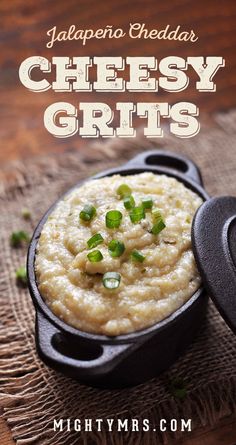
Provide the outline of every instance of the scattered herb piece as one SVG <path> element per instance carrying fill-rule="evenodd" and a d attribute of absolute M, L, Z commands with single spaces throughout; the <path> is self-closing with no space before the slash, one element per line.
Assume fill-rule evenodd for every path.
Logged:
<path fill-rule="evenodd" d="M 132 208 L 129 215 L 132 223 L 137 223 L 141 221 L 141 220 L 145 218 L 145 212 L 143 207 L 142 206 L 138 206 L 133 208 Z"/>
<path fill-rule="evenodd" d="M 124 199 L 124 207 L 128 210 L 133 209 L 131 208 L 135 207 L 135 201 L 132 195 L 128 195 L 130 196 L 126 196 Z"/>
<path fill-rule="evenodd" d="M 102 253 L 98 250 L 95 250 L 87 254 L 87 258 L 88 258 L 90 262 L 94 263 L 99 262 L 103 259 L 103 257 Z"/>
<path fill-rule="evenodd" d="M 25 220 L 27 220 L 31 219 L 31 213 L 29 209 L 27 208 L 23 208 L 21 212 L 22 216 Z"/>
<path fill-rule="evenodd" d="M 17 282 L 17 284 L 23 286 L 24 288 L 27 284 L 27 275 L 26 268 L 27 267 L 23 266 L 17 269 L 15 274 Z"/>
<path fill-rule="evenodd" d="M 142 205 L 144 209 L 144 210 L 148 210 L 152 209 L 153 205 L 153 201 L 152 198 L 144 198 L 142 201 Z"/>
<path fill-rule="evenodd" d="M 158 235 L 166 226 L 163 220 L 164 219 L 160 219 L 159 221 L 154 224 L 151 230 L 151 233 L 155 234 L 153 235 Z"/>
<path fill-rule="evenodd" d="M 109 254 L 114 258 L 117 257 L 121 256 L 124 252 L 125 251 L 125 247 L 124 243 L 117 240 L 112 240 L 108 245 Z"/>
<path fill-rule="evenodd" d="M 87 244 L 89 248 L 89 249 L 94 248 L 103 242 L 104 240 L 101 234 L 99 233 L 98 233 L 94 235 L 87 241 Z"/>
<path fill-rule="evenodd" d="M 177 399 L 183 400 L 186 397 L 187 393 L 187 389 L 183 380 L 184 379 L 179 378 L 175 378 L 170 382 L 169 389 L 171 394 Z"/>
<path fill-rule="evenodd" d="M 82 220 L 87 222 L 92 220 L 93 218 L 96 214 L 96 210 L 94 206 L 88 204 L 84 206 L 83 210 L 81 210 L 80 215 L 79 215 Z"/>
<path fill-rule="evenodd" d="M 155 234 L 153 235 L 158 235 L 166 226 L 160 210 L 159 209 L 155 209 L 152 211 L 152 215 L 154 223 L 154 224 L 151 230 L 151 233 Z"/>
<path fill-rule="evenodd" d="M 145 257 L 145 256 L 142 255 L 139 251 L 135 250 L 134 249 L 131 253 L 131 256 L 132 260 L 137 261 L 141 263 L 144 261 Z"/>
<path fill-rule="evenodd" d="M 121 199 L 125 198 L 127 196 L 131 195 L 132 191 L 128 185 L 126 184 L 122 184 L 118 187 L 117 192 L 118 196 L 119 195 Z"/>
<path fill-rule="evenodd" d="M 111 210 L 106 213 L 106 227 L 111 228 L 117 228 L 120 226 L 122 218 L 122 214 L 120 211 L 116 210 Z"/>
<path fill-rule="evenodd" d="M 28 233 L 24 231 L 20 230 L 22 231 L 17 231 L 12 233 L 10 239 L 10 243 L 12 247 L 19 247 L 23 245 L 25 243 L 29 243 L 30 239 L 30 237 Z"/>
<path fill-rule="evenodd" d="M 103 284 L 105 288 L 112 290 L 118 288 L 120 284 L 121 279 L 121 275 L 119 273 L 115 272 L 108 272 L 103 275 Z"/>
<path fill-rule="evenodd" d="M 94 176 L 98 174 L 99 173 L 101 172 L 98 170 L 94 170 L 92 171 L 91 171 L 89 176 Z"/>

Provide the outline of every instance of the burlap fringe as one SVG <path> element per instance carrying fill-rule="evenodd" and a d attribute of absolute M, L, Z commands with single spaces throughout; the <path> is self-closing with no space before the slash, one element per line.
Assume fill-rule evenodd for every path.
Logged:
<path fill-rule="evenodd" d="M 149 445 L 166 444 L 181 437 L 181 431 L 161 433 L 158 429 L 157 419 L 191 419 L 194 427 L 216 424 L 219 419 L 226 415 L 235 414 L 236 386 L 235 378 L 228 378 L 223 397 L 219 387 L 219 383 L 212 382 L 205 387 L 188 394 L 184 402 L 177 401 L 173 398 L 165 401 L 153 408 L 142 413 L 139 419 L 149 419 L 151 430 L 156 426 L 156 432 L 151 431 L 147 433 L 142 431 L 136 432 L 129 430 L 128 432 L 108 431 L 104 428 L 101 432 L 79 432 L 66 430 L 53 432 L 53 419 L 66 418 L 64 413 L 60 411 L 61 407 L 56 405 L 53 393 L 48 394 L 48 386 L 50 386 L 50 377 L 47 383 L 47 388 L 42 378 L 42 373 L 36 364 L 31 352 L 27 352 L 27 347 L 24 343 L 24 333 L 17 332 L 17 327 L 13 325 L 6 331 L 0 328 L 0 381 L 2 386 L 0 396 L 1 405 L 4 406 L 4 417 L 7 421 L 13 433 L 17 445 L 63 445 L 68 444 L 73 445 L 77 444 L 89 445 L 94 443 L 104 445 L 133 445 L 142 444 Z M 125 413 L 120 416 L 112 416 L 115 425 L 117 417 L 132 419 L 132 413 Z M 6 312 L 3 316 L 2 320 L 7 317 L 9 323 L 9 313 Z"/>

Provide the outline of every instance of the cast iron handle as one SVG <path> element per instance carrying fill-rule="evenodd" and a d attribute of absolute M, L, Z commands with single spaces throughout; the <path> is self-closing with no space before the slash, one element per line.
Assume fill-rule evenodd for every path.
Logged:
<path fill-rule="evenodd" d="M 63 334 L 48 320 L 45 317 L 40 311 L 37 311 L 36 316 L 36 335 L 38 351 L 44 361 L 57 368 L 61 367 L 68 370 L 72 370 L 79 377 L 97 377 L 102 376 L 110 372 L 124 357 L 128 355 L 135 346 L 136 345 L 131 343 L 127 344 L 112 345 L 108 344 L 99 344 L 100 352 L 97 357 L 90 360 L 83 360 L 71 357 L 59 350 L 55 345 L 55 339 L 59 336 L 63 336 Z M 77 340 L 76 348 L 79 353 L 79 339 L 75 339 Z M 89 344 L 87 346 L 89 350 Z"/>
<path fill-rule="evenodd" d="M 236 301 L 235 297 L 236 283 L 236 197 L 226 196 L 213 198 L 203 204 L 196 213 L 193 221 L 192 230 L 192 243 L 194 255 L 204 284 L 216 306 L 222 316 L 236 335 Z"/>
<path fill-rule="evenodd" d="M 152 166 L 165 167 L 171 172 L 176 171 L 183 174 L 198 184 L 203 185 L 202 177 L 199 169 L 195 163 L 191 160 L 184 156 L 170 151 L 162 150 L 153 150 L 149 151 L 143 152 L 132 159 L 125 165 L 128 166 L 142 167 Z"/>

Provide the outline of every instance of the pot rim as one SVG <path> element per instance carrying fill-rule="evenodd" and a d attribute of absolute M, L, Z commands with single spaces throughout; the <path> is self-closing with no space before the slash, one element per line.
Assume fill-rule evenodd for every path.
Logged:
<path fill-rule="evenodd" d="M 36 311 L 39 310 L 44 314 L 46 318 L 62 331 L 73 336 L 77 336 L 86 341 L 91 341 L 102 344 L 115 344 L 132 343 L 150 336 L 158 331 L 160 331 L 167 327 L 180 317 L 183 312 L 188 311 L 203 292 L 203 286 L 200 287 L 181 307 L 164 319 L 146 328 L 128 333 L 115 336 L 107 336 L 103 334 L 96 334 L 80 330 L 68 324 L 54 314 L 45 302 L 38 289 L 34 265 L 38 241 L 43 227 L 48 217 L 59 202 L 76 188 L 81 186 L 85 182 L 90 180 L 102 178 L 106 176 L 111 176 L 116 174 L 120 174 L 124 176 L 132 174 L 137 174 L 147 172 L 151 172 L 155 174 L 164 174 L 168 176 L 173 177 L 181 182 L 186 186 L 202 197 L 204 201 L 208 200 L 209 196 L 202 186 L 184 174 L 176 171 L 170 168 L 159 166 L 143 166 L 133 164 L 129 161 L 129 165 L 126 164 L 120 167 L 107 170 L 101 172 L 96 175 L 80 181 L 65 193 L 48 209 L 39 222 L 34 232 L 29 246 L 27 258 L 27 264 L 28 284 L 30 292 Z"/>

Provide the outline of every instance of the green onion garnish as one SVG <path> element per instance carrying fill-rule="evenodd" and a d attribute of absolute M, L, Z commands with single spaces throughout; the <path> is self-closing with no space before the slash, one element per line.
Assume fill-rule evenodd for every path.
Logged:
<path fill-rule="evenodd" d="M 155 234 L 153 235 L 158 235 L 166 226 L 160 210 L 158 209 L 153 209 L 152 213 L 154 224 L 151 230 L 151 233 Z"/>
<path fill-rule="evenodd" d="M 103 275 L 103 284 L 105 288 L 112 290 L 118 288 L 120 284 L 121 276 L 119 273 L 115 272 L 108 272 Z"/>
<path fill-rule="evenodd" d="M 113 228 L 117 228 L 120 226 L 122 218 L 122 214 L 120 211 L 116 210 L 111 210 L 106 213 L 106 227 L 113 229 Z"/>
<path fill-rule="evenodd" d="M 144 256 L 139 252 L 137 250 L 133 250 L 131 253 L 131 256 L 132 260 L 137 261 L 142 263 L 144 261 L 145 257 L 146 256 Z"/>
<path fill-rule="evenodd" d="M 94 206 L 92 205 L 85 205 L 83 209 L 82 211 L 81 209 L 80 215 L 79 215 L 82 220 L 87 222 L 91 220 L 96 214 L 96 210 Z"/>
<path fill-rule="evenodd" d="M 123 198 L 127 196 L 131 195 L 132 191 L 128 185 L 126 184 L 122 184 L 118 187 L 117 192 L 117 194 L 121 197 L 119 198 Z"/>
<path fill-rule="evenodd" d="M 155 208 L 155 209 L 152 210 L 152 217 L 154 222 L 157 222 L 161 217 L 162 219 L 162 214 L 160 210 Z"/>
<path fill-rule="evenodd" d="M 27 267 L 23 266 L 17 269 L 15 274 L 16 276 L 17 283 L 22 286 L 26 286 L 27 284 L 27 275 L 26 268 Z"/>
<path fill-rule="evenodd" d="M 23 245 L 25 243 L 29 243 L 30 239 L 30 237 L 28 233 L 24 231 L 21 230 L 21 231 L 14 232 L 11 234 L 10 241 L 12 247 L 19 247 Z"/>
<path fill-rule="evenodd" d="M 176 399 L 180 399 L 182 400 L 186 397 L 187 393 L 187 389 L 184 381 L 180 378 L 174 378 L 169 384 L 169 388 L 171 395 L 175 397 Z"/>
<path fill-rule="evenodd" d="M 21 212 L 22 216 L 25 220 L 27 220 L 31 219 L 31 213 L 29 209 L 27 208 L 23 208 Z"/>
<path fill-rule="evenodd" d="M 102 253 L 98 250 L 95 250 L 87 254 L 87 258 L 88 258 L 90 262 L 94 263 L 99 262 L 103 259 L 103 257 Z"/>
<path fill-rule="evenodd" d="M 117 240 L 113 240 L 109 242 L 108 247 L 109 253 L 113 258 L 121 256 L 124 252 L 125 251 L 125 247 L 124 243 Z"/>
<path fill-rule="evenodd" d="M 146 210 L 152 209 L 153 205 L 153 201 L 152 198 L 144 198 L 142 201 L 142 205 L 145 211 Z"/>
<path fill-rule="evenodd" d="M 87 241 L 87 244 L 89 248 L 89 249 L 94 248 L 98 245 L 102 243 L 104 240 L 101 234 L 98 233 L 94 235 Z"/>
<path fill-rule="evenodd" d="M 155 234 L 153 235 L 158 235 L 166 226 L 163 219 L 161 217 L 153 226 L 151 230 L 151 233 Z"/>
<path fill-rule="evenodd" d="M 130 215 L 130 220 L 131 218 L 132 223 L 137 223 L 141 221 L 141 220 L 145 218 L 145 212 L 142 206 L 138 206 L 133 208 L 132 208 L 129 215 Z"/>
<path fill-rule="evenodd" d="M 128 210 L 133 209 L 131 208 L 135 207 L 135 201 L 132 195 L 128 195 L 130 196 L 126 196 L 124 199 L 124 207 Z"/>

